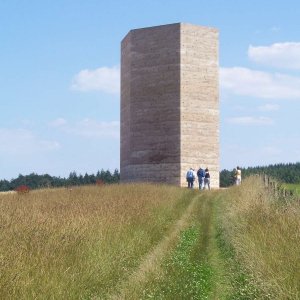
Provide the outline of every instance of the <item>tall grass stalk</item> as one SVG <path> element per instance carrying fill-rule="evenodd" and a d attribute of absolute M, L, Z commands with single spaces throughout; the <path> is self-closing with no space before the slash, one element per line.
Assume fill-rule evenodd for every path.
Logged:
<path fill-rule="evenodd" d="M 295 201 L 282 201 L 282 199 L 277 199 L 274 194 L 268 192 L 258 178 L 252 177 L 244 181 L 242 186 L 229 189 L 225 194 L 224 199 L 224 212 L 221 217 L 225 236 L 227 240 L 232 246 L 234 252 L 241 264 L 254 280 L 254 284 L 264 291 L 262 299 L 268 298 L 273 299 L 300 299 L 300 209 L 299 202 Z"/>
<path fill-rule="evenodd" d="M 0 294 L 2 299 L 86 299 L 98 297 L 103 299 L 114 290 L 115 286 L 120 282 L 127 279 L 132 272 L 140 263 L 145 255 L 162 239 L 165 234 L 180 217 L 192 199 L 190 191 L 167 186 L 148 185 L 116 185 L 99 187 L 95 186 L 75 188 L 71 190 L 65 189 L 34 191 L 26 195 L 12 194 L 0 194 Z"/>

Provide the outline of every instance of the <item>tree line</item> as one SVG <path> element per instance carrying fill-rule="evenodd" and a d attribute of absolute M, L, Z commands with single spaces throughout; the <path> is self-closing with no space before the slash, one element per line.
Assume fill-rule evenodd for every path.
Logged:
<path fill-rule="evenodd" d="M 17 189 L 20 186 L 26 186 L 32 189 L 44 188 L 61 187 L 77 186 L 81 185 L 94 184 L 105 184 L 118 183 L 120 179 L 120 174 L 117 168 L 113 173 L 108 170 L 104 171 L 103 169 L 95 174 L 90 174 L 85 173 L 85 175 L 78 174 L 74 171 L 70 173 L 68 177 L 66 178 L 51 176 L 48 174 L 39 175 L 34 173 L 25 176 L 20 174 L 18 177 L 9 181 L 7 180 L 0 180 L 0 191 L 9 191 Z"/>
<path fill-rule="evenodd" d="M 265 174 L 281 182 L 286 183 L 300 183 L 300 162 L 295 163 L 289 163 L 283 164 L 285 163 L 276 164 L 265 166 L 260 166 L 244 168 L 241 168 L 242 173 L 242 177 L 245 178 L 251 175 L 261 174 Z M 234 170 L 227 170 L 225 169 L 220 172 L 220 187 L 227 187 L 234 184 Z"/>
<path fill-rule="evenodd" d="M 117 183 L 120 181 L 120 174 L 118 168 L 113 172 L 102 170 L 95 174 L 90 174 L 85 173 L 85 175 L 77 174 L 75 171 L 71 172 L 67 178 L 51 176 L 48 174 L 40 175 L 33 173 L 24 176 L 20 174 L 17 178 L 10 180 L 0 180 L 0 191 L 9 191 L 14 190 L 20 186 L 24 185 L 32 189 L 56 187 L 63 187 L 102 183 L 106 184 Z M 296 163 L 289 163 L 285 164 L 283 163 L 266 166 L 261 166 L 242 168 L 242 177 L 245 178 L 251 175 L 261 174 L 265 174 L 284 183 L 300 183 L 300 162 Z M 234 170 L 227 170 L 225 169 L 220 172 L 220 187 L 227 187 L 234 184 Z"/>

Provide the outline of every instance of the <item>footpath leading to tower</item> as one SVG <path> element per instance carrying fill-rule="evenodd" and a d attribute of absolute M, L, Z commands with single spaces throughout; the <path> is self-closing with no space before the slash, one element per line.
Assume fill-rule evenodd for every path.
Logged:
<path fill-rule="evenodd" d="M 231 288 L 230 279 L 227 275 L 227 266 L 218 245 L 218 238 L 216 214 L 218 209 L 218 198 L 221 192 L 216 190 L 215 192 L 206 192 L 196 195 L 178 222 L 174 225 L 173 229 L 145 258 L 137 269 L 127 280 L 117 287 L 118 292 L 108 298 L 110 299 L 225 299 L 231 292 Z"/>
<path fill-rule="evenodd" d="M 107 299 L 225 299 L 235 300 L 250 299 L 272 299 L 270 294 L 263 289 L 259 282 L 255 281 L 237 259 L 236 254 L 225 233 L 222 222 L 229 214 L 223 210 L 227 209 L 225 203 L 229 199 L 226 190 L 199 192 L 192 200 L 180 219 L 174 224 L 172 229 L 154 249 L 150 250 L 135 271 L 124 281 L 116 287 L 116 292 Z M 239 189 L 234 187 L 233 191 L 238 193 Z"/>

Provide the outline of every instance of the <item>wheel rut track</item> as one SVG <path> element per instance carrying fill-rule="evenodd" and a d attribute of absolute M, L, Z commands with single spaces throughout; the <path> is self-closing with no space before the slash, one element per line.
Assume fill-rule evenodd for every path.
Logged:
<path fill-rule="evenodd" d="M 147 279 L 147 274 L 155 272 L 159 269 L 160 263 L 164 258 L 173 244 L 178 238 L 181 231 L 185 229 L 189 224 L 189 218 L 191 215 L 197 202 L 197 201 L 201 201 L 202 195 L 195 195 L 189 205 L 178 221 L 174 224 L 172 229 L 168 235 L 163 238 L 159 244 L 154 247 L 152 251 L 148 253 L 142 261 L 139 266 L 129 277 L 126 281 L 122 282 L 120 286 L 117 287 L 118 292 L 115 294 L 109 296 L 108 299 L 114 300 L 121 299 L 133 299 L 133 294 L 136 286 L 141 286 Z"/>

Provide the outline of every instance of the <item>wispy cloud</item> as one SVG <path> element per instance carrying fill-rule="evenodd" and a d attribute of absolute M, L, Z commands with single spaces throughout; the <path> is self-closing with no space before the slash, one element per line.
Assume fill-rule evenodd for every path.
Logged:
<path fill-rule="evenodd" d="M 86 118 L 77 122 L 71 123 L 63 118 L 59 118 L 49 123 L 50 127 L 55 127 L 68 134 L 80 136 L 86 138 L 112 138 L 117 139 L 120 135 L 120 122 L 118 121 L 105 122 Z"/>
<path fill-rule="evenodd" d="M 67 124 L 67 121 L 63 118 L 58 118 L 54 120 L 49 123 L 50 126 L 53 127 L 59 127 L 63 126 Z"/>
<path fill-rule="evenodd" d="M 258 109 L 260 111 L 278 111 L 280 107 L 278 104 L 264 104 L 266 105 L 259 106 Z"/>
<path fill-rule="evenodd" d="M 2 128 L 0 131 L 0 153 L 12 155 L 30 154 L 39 152 L 50 151 L 56 150 L 60 148 L 60 144 L 56 141 L 48 140 L 38 137 L 31 131 L 24 129 L 12 129 Z"/>
<path fill-rule="evenodd" d="M 250 45 L 248 49 L 248 55 L 249 59 L 257 63 L 264 65 L 280 68 L 289 69 L 300 70 L 300 42 L 287 42 L 285 43 L 275 43 L 269 46 L 254 46 Z"/>
<path fill-rule="evenodd" d="M 120 68 L 115 66 L 111 68 L 107 67 L 102 67 L 92 70 L 85 69 L 81 71 L 77 74 L 73 78 L 71 86 L 71 90 L 84 92 L 93 91 L 100 91 L 112 94 L 118 94 L 120 91 Z"/>
<path fill-rule="evenodd" d="M 281 31 L 281 28 L 278 26 L 274 25 L 274 26 L 268 28 L 260 29 L 255 30 L 254 33 L 258 35 L 265 35 L 270 33 L 270 32 L 275 34 Z"/>
<path fill-rule="evenodd" d="M 227 122 L 232 124 L 247 125 L 273 125 L 273 123 L 274 123 L 272 119 L 267 117 L 259 117 L 245 116 L 243 117 L 237 117 L 229 118 L 228 117 Z"/>
<path fill-rule="evenodd" d="M 234 67 L 230 68 L 220 68 L 220 82 L 222 89 L 226 90 L 238 95 L 250 96 L 269 99 L 300 99 L 300 78 L 298 77 L 277 73 L 274 74 L 266 72 L 258 71 L 240 67 Z"/>
<path fill-rule="evenodd" d="M 278 26 L 273 26 L 269 29 L 273 32 L 277 32 L 281 31 L 281 28 Z"/>

